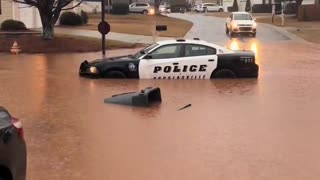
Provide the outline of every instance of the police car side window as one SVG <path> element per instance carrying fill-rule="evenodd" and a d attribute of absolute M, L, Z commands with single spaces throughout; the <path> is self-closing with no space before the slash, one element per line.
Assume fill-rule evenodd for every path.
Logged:
<path fill-rule="evenodd" d="M 181 47 L 183 46 L 176 44 L 172 45 L 168 45 L 162 46 L 155 50 L 150 54 L 153 60 L 154 59 L 162 59 L 175 58 L 180 57 L 181 53 Z"/>
<path fill-rule="evenodd" d="M 188 44 L 187 46 L 186 44 L 185 55 L 187 57 L 198 56 L 215 55 L 216 53 L 216 49 L 214 48 L 209 47 L 205 46 L 192 44 Z"/>

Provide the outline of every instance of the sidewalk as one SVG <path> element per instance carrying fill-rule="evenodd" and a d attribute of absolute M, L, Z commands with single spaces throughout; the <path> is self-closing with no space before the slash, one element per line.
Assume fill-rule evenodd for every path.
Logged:
<path fill-rule="evenodd" d="M 110 32 L 106 37 L 108 39 L 114 40 L 131 43 L 151 44 L 154 42 L 152 36 L 136 35 L 127 34 Z M 101 38 L 101 34 L 97 31 L 87 30 L 77 29 L 73 28 L 55 27 L 55 33 L 59 34 L 72 35 L 82 36 L 89 37 L 97 38 Z M 169 37 L 158 37 L 156 40 L 156 41 L 173 39 L 175 38 Z"/>

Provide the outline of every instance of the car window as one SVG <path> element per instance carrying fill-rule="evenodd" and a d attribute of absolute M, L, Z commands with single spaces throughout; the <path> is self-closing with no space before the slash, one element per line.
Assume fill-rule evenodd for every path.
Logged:
<path fill-rule="evenodd" d="M 211 55 L 215 55 L 216 53 L 216 49 L 214 48 L 209 47 L 200 45 L 190 44 L 188 45 L 186 45 L 185 54 L 186 57 L 199 56 Z"/>
<path fill-rule="evenodd" d="M 147 4 L 139 3 L 137 3 L 136 6 L 142 7 L 143 6 L 147 6 Z"/>
<path fill-rule="evenodd" d="M 7 112 L 2 110 L 1 112 L 0 110 L 0 129 L 7 127 L 8 127 L 9 124 L 10 126 L 10 121 L 11 117 L 10 116 Z"/>
<path fill-rule="evenodd" d="M 176 58 L 181 56 L 181 49 L 182 45 L 176 44 L 172 45 L 167 45 L 160 47 L 159 48 L 155 50 L 151 53 L 150 54 L 153 60 L 154 59 L 163 59 L 172 58 Z"/>
<path fill-rule="evenodd" d="M 234 14 L 234 20 L 252 20 L 252 19 L 251 15 L 247 14 Z"/>

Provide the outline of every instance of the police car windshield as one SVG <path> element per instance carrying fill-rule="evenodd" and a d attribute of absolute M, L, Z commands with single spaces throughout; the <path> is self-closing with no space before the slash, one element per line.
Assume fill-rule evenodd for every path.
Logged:
<path fill-rule="evenodd" d="M 153 44 L 140 51 L 133 56 L 134 58 L 138 58 L 138 59 L 144 55 L 148 53 L 153 49 L 159 45 L 156 43 Z"/>
<path fill-rule="evenodd" d="M 234 16 L 234 20 L 252 20 L 252 17 L 248 14 L 235 14 Z"/>

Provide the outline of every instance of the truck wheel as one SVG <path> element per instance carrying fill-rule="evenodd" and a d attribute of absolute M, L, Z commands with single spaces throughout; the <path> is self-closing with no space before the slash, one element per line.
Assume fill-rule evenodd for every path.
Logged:
<path fill-rule="evenodd" d="M 119 71 L 111 71 L 107 72 L 104 76 L 105 78 L 114 79 L 123 79 L 127 78 L 125 74 L 123 72 Z"/>
<path fill-rule="evenodd" d="M 237 78 L 236 74 L 231 70 L 229 69 L 221 69 L 215 72 L 211 75 L 211 79 L 223 78 L 227 78 L 232 79 Z"/>

